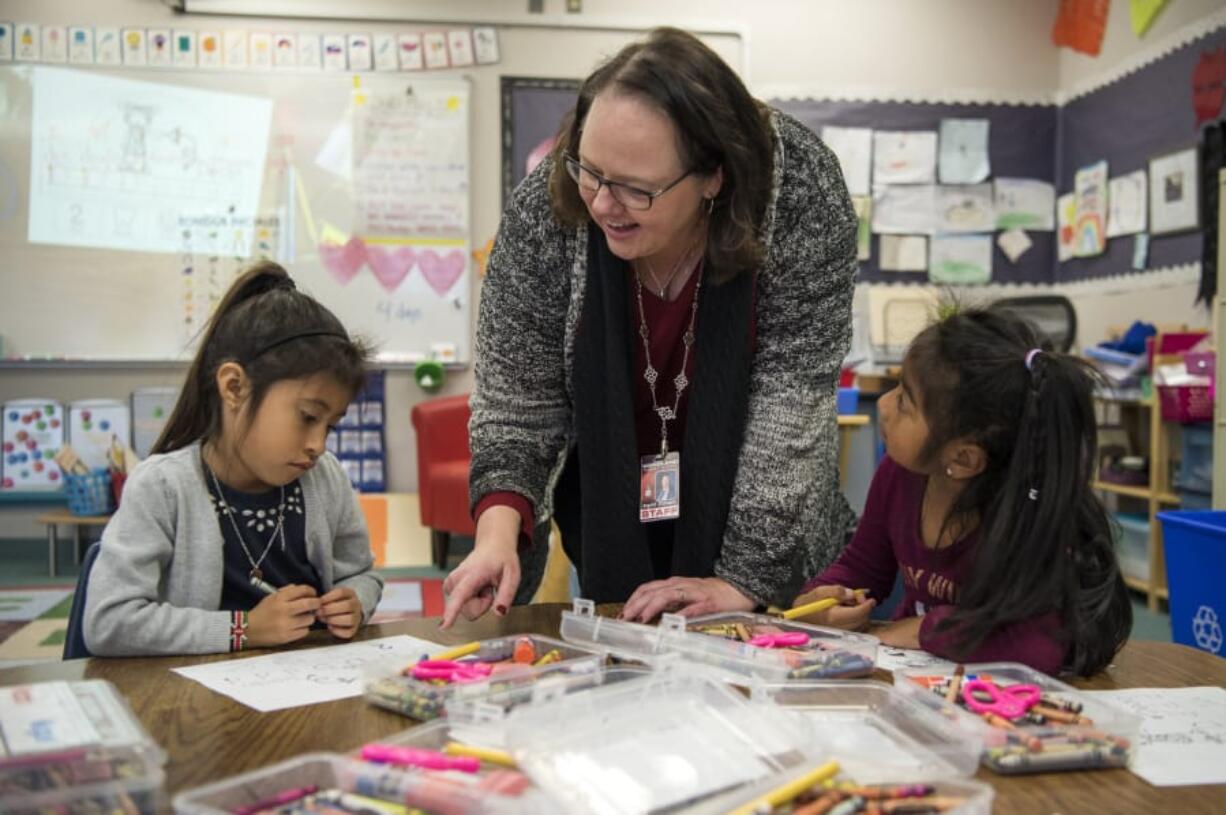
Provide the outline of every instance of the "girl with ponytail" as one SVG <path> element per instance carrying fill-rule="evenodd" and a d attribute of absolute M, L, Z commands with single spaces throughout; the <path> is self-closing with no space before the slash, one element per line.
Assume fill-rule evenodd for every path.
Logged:
<path fill-rule="evenodd" d="M 906 354 L 899 385 L 879 401 L 880 424 L 887 452 L 874 477 L 858 532 L 838 561 L 810 581 L 796 604 L 826 597 L 840 598 L 841 604 L 809 619 L 845 627 L 864 627 L 875 602 L 850 589 L 865 587 L 876 597 L 887 597 L 900 570 L 906 590 L 893 622 L 875 630 L 885 644 L 916 648 L 959 661 L 1017 660 L 1049 674 L 1065 671 L 1087 676 L 1105 668 L 1130 634 L 1131 604 L 1114 553 L 1108 516 L 1090 488 L 1096 454 L 1097 429 L 1092 400 L 1096 372 L 1081 360 L 1041 349 L 1032 328 L 1016 317 L 996 310 L 957 313 L 920 333 Z"/>
<path fill-rule="evenodd" d="M 205 331 L 175 407 L 151 455 L 129 478 L 120 507 L 106 528 L 88 584 L 84 628 L 86 647 L 98 656 L 208 653 L 284 644 L 304 637 L 314 627 L 326 627 L 335 637 L 350 638 L 371 615 L 381 595 L 382 581 L 375 573 L 365 522 L 346 474 L 324 445 L 329 430 L 344 414 L 362 382 L 369 348 L 351 338 L 332 312 L 296 288 L 285 269 L 266 261 L 239 277 L 218 306 Z"/>

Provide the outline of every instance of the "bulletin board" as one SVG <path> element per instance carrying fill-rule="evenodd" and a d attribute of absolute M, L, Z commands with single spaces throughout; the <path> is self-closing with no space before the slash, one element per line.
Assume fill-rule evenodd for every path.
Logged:
<path fill-rule="evenodd" d="M 307 75 L 150 70 L 131 72 L 22 65 L 0 69 L 0 328 L 6 355 L 133 361 L 187 359 L 212 308 L 238 272 L 260 257 L 285 264 L 299 285 L 331 309 L 352 332 L 373 340 L 384 362 L 415 361 L 444 345 L 459 363 L 470 359 L 470 88 L 466 78 L 407 79 L 402 76 Z"/>
<path fill-rule="evenodd" d="M 943 119 L 981 119 L 989 122 L 988 148 L 991 178 L 1027 178 L 1054 182 L 1054 148 L 1057 131 L 1057 107 L 1053 105 L 1030 105 L 852 100 L 785 99 L 769 101 L 771 105 L 791 115 L 820 135 L 824 126 L 868 128 L 878 131 L 938 131 Z M 1032 247 L 1014 264 L 992 240 L 992 282 L 1050 284 L 1055 263 L 1055 237 L 1052 231 L 1029 231 Z M 873 234 L 870 259 L 860 262 L 859 282 L 882 283 L 928 283 L 927 272 L 894 272 L 881 270 L 880 235 Z"/>

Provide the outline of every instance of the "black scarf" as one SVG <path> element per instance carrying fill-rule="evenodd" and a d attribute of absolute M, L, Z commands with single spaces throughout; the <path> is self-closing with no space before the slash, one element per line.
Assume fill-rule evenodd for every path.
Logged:
<path fill-rule="evenodd" d="M 639 521 L 639 467 L 633 410 L 633 385 L 642 372 L 632 370 L 638 313 L 632 307 L 629 264 L 611 253 L 602 232 L 594 225 L 589 228 L 586 292 L 575 341 L 572 376 L 577 442 L 555 492 L 555 513 L 565 550 L 578 570 L 583 596 L 598 602 L 624 602 L 638 586 L 655 578 L 645 525 Z M 751 355 L 749 328 L 754 304 L 753 275 L 743 273 L 725 284 L 716 284 L 704 269 L 696 326 L 695 355 L 685 434 L 681 448 L 681 517 L 671 525 L 673 532 L 671 575 L 710 577 L 722 545 L 747 412 Z"/>

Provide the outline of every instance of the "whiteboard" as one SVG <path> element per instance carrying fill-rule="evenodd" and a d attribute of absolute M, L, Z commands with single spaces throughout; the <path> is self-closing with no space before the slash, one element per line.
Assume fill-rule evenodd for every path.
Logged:
<path fill-rule="evenodd" d="M 470 90 L 468 80 L 336 75 L 82 70 L 45 66 L 14 66 L 0 69 L 0 324 L 6 355 L 96 360 L 182 360 L 191 356 L 198 333 L 234 276 L 259 257 L 275 259 L 287 267 L 300 286 L 333 310 L 350 331 L 373 340 L 383 361 L 414 361 L 434 354 L 463 363 L 470 359 Z"/>

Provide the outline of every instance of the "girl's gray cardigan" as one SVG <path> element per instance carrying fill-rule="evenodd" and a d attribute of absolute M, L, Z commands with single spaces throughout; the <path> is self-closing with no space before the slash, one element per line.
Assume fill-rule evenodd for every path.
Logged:
<path fill-rule="evenodd" d="M 729 516 L 715 573 L 760 603 L 789 603 L 804 579 L 834 561 L 856 520 L 840 491 L 835 397 L 838 374 L 850 340 L 850 314 L 855 274 L 857 221 L 835 156 L 810 130 L 782 113 L 774 112 L 775 162 L 773 190 L 762 228 L 768 256 L 756 276 L 756 335 L 747 418 Z M 524 582 L 532 586 L 539 577 L 552 510 L 552 491 L 576 437 L 570 378 L 576 327 L 583 310 L 587 230 L 564 227 L 552 213 L 547 185 L 552 164 L 548 159 L 518 187 L 503 216 L 482 292 L 478 323 L 470 441 L 473 456 L 470 483 L 473 506 L 492 491 L 512 491 L 527 497 L 536 508 L 534 547 L 524 554 Z"/>
<path fill-rule="evenodd" d="M 88 581 L 84 634 L 87 647 L 96 656 L 124 656 L 216 653 L 229 650 L 230 612 L 219 610 L 223 577 L 223 537 L 204 477 L 199 443 L 176 451 L 148 458 L 128 477 L 119 508 L 103 532 L 102 544 Z M 382 579 L 372 571 L 373 561 L 366 525 L 353 488 L 337 460 L 328 452 L 300 479 L 303 495 L 307 558 L 322 579 L 324 593 L 339 585 L 352 588 L 361 600 L 365 620 L 370 618 L 381 596 Z"/>

